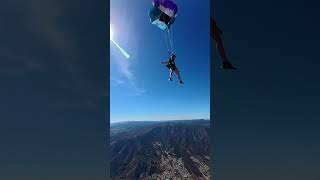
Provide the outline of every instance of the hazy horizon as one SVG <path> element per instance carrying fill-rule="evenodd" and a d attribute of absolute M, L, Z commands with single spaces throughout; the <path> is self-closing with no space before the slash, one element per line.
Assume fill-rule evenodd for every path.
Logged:
<path fill-rule="evenodd" d="M 210 118 L 199 118 L 197 119 L 180 119 L 164 120 L 133 120 L 125 121 L 127 120 L 119 121 L 113 121 L 109 123 L 111 124 L 121 123 L 130 122 L 164 122 L 179 121 L 202 121 L 202 120 L 206 121 L 210 121 Z"/>

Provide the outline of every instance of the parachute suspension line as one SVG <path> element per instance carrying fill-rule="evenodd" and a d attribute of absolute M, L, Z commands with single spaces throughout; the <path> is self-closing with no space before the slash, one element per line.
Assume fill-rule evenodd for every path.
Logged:
<path fill-rule="evenodd" d="M 170 34 L 171 43 L 172 47 L 172 52 L 174 49 L 174 45 L 173 36 L 173 32 L 172 28 L 174 27 L 171 26 L 169 30 Z"/>
<path fill-rule="evenodd" d="M 162 32 L 165 42 L 167 50 L 169 51 L 169 48 L 167 40 L 168 38 L 165 32 L 162 31 Z"/>
<path fill-rule="evenodd" d="M 163 32 L 162 30 L 162 32 L 165 42 L 168 53 L 170 50 L 169 51 L 168 39 L 169 38 L 166 33 L 167 32 Z M 163 12 L 161 12 L 161 15 L 163 15 Z M 169 41 L 170 43 L 170 38 Z M 170 54 L 170 53 L 169 52 L 169 54 Z"/>
<path fill-rule="evenodd" d="M 171 39 L 172 47 L 172 51 L 173 49 L 173 30 L 172 29 L 173 27 L 171 25 L 170 30 Z"/>
<path fill-rule="evenodd" d="M 171 48 L 170 50 L 172 54 L 174 50 L 173 48 L 173 44 L 171 35 L 169 27 L 168 29 L 167 27 L 166 32 L 168 35 L 169 41 Z"/>

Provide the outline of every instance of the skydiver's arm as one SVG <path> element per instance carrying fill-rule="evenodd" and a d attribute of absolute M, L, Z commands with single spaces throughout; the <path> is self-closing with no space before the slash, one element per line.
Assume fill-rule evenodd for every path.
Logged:
<path fill-rule="evenodd" d="M 159 62 L 162 64 L 168 64 L 168 61 L 161 61 L 163 62 Z"/>

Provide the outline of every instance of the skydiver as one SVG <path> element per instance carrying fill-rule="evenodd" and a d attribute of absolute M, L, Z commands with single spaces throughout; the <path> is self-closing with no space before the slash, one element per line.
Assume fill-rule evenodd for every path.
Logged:
<path fill-rule="evenodd" d="M 166 66 L 170 71 L 170 75 L 169 80 L 172 81 L 172 74 L 174 71 L 177 76 L 180 82 L 180 84 L 183 84 L 183 81 L 181 80 L 180 73 L 178 69 L 175 64 L 176 55 L 174 54 L 172 54 L 169 59 L 168 61 L 161 62 L 161 64 L 166 64 Z"/>
<path fill-rule="evenodd" d="M 217 26 L 215 21 L 210 16 L 210 26 L 211 36 L 216 42 L 217 49 L 221 58 L 222 62 L 222 69 L 230 69 L 235 70 L 238 69 L 234 67 L 228 59 L 225 52 L 222 39 L 222 33 L 221 29 Z"/>

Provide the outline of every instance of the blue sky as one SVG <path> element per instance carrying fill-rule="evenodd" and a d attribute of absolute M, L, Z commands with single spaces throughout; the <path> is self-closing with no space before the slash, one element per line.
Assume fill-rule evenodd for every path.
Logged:
<path fill-rule="evenodd" d="M 152 5 L 151 1 L 116 0 L 118 1 L 111 1 L 110 19 L 114 35 L 113 39 L 124 49 L 131 55 L 130 59 L 126 59 L 110 40 L 110 91 L 111 121 L 150 120 L 165 120 L 180 119 L 209 118 L 210 114 L 210 43 L 209 30 L 210 2 L 207 0 L 200 3 L 196 3 L 189 1 L 175 1 L 178 5 L 178 13 L 176 23 L 172 26 L 173 34 L 173 40 L 174 50 L 177 56 L 176 63 L 181 72 L 182 79 L 186 84 L 180 85 L 176 77 L 173 77 L 173 82 L 168 81 L 169 74 L 168 70 L 165 66 L 160 64 L 160 61 L 165 61 L 168 57 L 166 45 L 161 30 L 149 22 L 148 12 Z"/>

